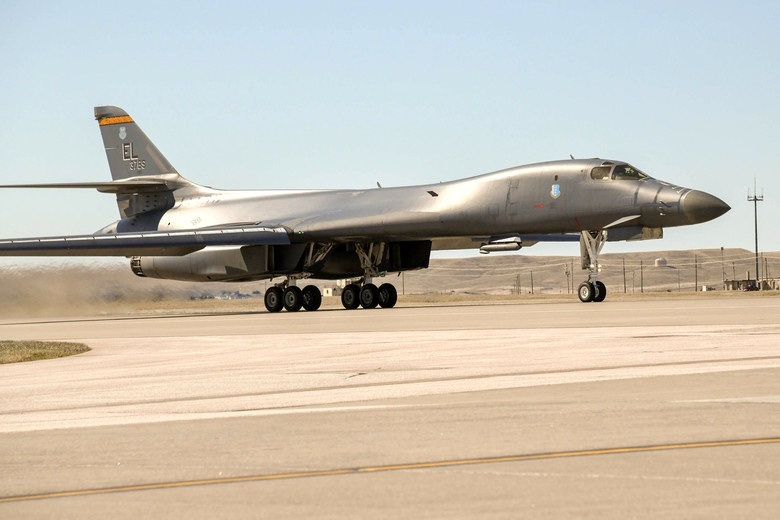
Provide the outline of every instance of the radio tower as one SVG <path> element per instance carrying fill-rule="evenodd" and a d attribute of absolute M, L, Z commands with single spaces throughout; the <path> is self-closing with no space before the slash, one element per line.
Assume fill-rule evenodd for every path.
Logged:
<path fill-rule="evenodd" d="M 759 276 L 758 233 L 757 208 L 757 203 L 764 200 L 763 191 L 761 195 L 757 195 L 756 184 L 755 177 L 754 179 L 754 184 L 753 195 L 751 195 L 749 190 L 747 200 L 754 203 L 754 217 L 755 239 L 755 274 L 757 287 L 760 288 Z"/>

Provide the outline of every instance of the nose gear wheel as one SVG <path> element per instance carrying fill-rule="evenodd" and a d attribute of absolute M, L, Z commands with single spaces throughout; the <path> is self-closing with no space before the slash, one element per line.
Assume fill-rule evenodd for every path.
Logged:
<path fill-rule="evenodd" d="M 582 269 L 588 269 L 588 279 L 579 285 L 578 290 L 578 297 L 583 302 L 602 302 L 606 298 L 607 292 L 606 286 L 601 281 L 597 280 L 601 269 L 598 258 L 607 240 L 607 230 L 601 230 L 599 231 L 582 231 L 580 239 L 581 259 Z"/>

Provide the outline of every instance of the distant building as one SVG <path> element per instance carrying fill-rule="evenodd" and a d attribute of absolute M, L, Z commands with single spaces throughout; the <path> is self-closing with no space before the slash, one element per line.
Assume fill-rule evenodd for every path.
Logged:
<path fill-rule="evenodd" d="M 759 280 L 758 283 L 754 279 L 734 280 L 725 280 L 724 283 L 726 291 L 733 291 L 780 290 L 780 279 L 774 278 L 770 279 Z"/>

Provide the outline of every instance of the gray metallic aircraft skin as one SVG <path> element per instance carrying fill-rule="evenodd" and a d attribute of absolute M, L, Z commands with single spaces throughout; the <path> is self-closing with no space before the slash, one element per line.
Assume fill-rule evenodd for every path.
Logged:
<path fill-rule="evenodd" d="M 332 240 L 344 242 L 431 239 L 466 237 L 476 247 L 482 238 L 507 234 L 556 234 L 601 229 L 623 217 L 637 217 L 619 226 L 658 228 L 700 223 L 715 217 L 723 211 L 724 203 L 711 195 L 648 178 L 642 181 L 596 181 L 589 178 L 590 170 L 606 161 L 597 159 L 560 161 L 529 165 L 457 181 L 409 187 L 322 191 L 280 192 L 270 191 L 219 191 L 193 194 L 185 197 L 161 219 L 159 229 L 186 229 L 196 223 L 199 227 L 218 226 L 234 222 L 260 222 L 283 226 L 291 231 L 290 236 L 293 242 Z M 557 198 L 551 194 L 556 184 L 558 192 Z"/>
<path fill-rule="evenodd" d="M 265 279 L 283 275 L 290 281 L 301 277 L 328 278 L 372 277 L 391 272 L 427 267 L 430 250 L 480 248 L 482 252 L 518 249 L 543 240 L 580 240 L 583 253 L 583 267 L 590 266 L 592 279 L 602 241 L 661 238 L 662 228 L 702 223 L 720 216 L 730 209 L 725 202 L 709 194 L 651 178 L 625 162 L 596 159 L 565 160 L 526 165 L 460 180 L 425 185 L 354 190 L 234 191 L 213 189 L 192 183 L 181 176 L 122 108 L 108 106 L 95 108 L 113 180 L 108 182 L 4 186 L 47 188 L 90 188 L 116 195 L 121 219 L 90 235 L 7 240 L 0 241 L 0 256 L 143 256 L 133 261 L 136 274 L 187 280 L 234 280 Z"/>

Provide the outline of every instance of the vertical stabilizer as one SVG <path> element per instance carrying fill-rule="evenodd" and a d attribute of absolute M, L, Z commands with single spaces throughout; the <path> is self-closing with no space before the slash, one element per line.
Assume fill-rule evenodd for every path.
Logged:
<path fill-rule="evenodd" d="M 119 107 L 111 106 L 103 106 L 94 108 L 95 117 L 99 124 L 112 178 L 116 181 L 132 177 L 178 173 L 175 169 L 128 114 Z"/>
<path fill-rule="evenodd" d="M 130 178 L 166 175 L 168 177 L 174 176 L 178 180 L 183 181 L 174 168 L 128 114 L 120 108 L 113 106 L 103 106 L 94 108 L 95 117 L 99 124 L 111 174 L 114 181 L 120 181 Z M 175 199 L 173 192 L 175 188 L 149 192 L 117 193 L 117 202 L 120 215 L 124 219 L 132 219 L 132 225 L 145 229 L 155 229 L 163 213 L 174 205 Z"/>

